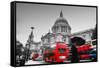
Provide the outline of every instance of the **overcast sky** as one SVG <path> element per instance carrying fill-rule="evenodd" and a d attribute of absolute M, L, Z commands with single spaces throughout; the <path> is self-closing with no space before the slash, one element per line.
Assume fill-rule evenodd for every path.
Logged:
<path fill-rule="evenodd" d="M 34 41 L 39 41 L 41 40 L 41 36 L 46 34 L 47 32 L 48 34 L 49 28 L 51 31 L 51 27 L 52 27 L 59 16 L 62 9 L 63 15 L 63 16 L 68 22 L 71 27 L 72 28 L 71 33 L 73 33 L 81 31 L 92 28 L 94 28 L 96 23 L 96 8 L 90 7 L 83 7 L 69 6 L 65 6 L 51 5 L 47 5 L 35 4 L 21 3 L 17 3 L 16 16 L 17 14 L 16 20 L 17 32 L 16 36 L 17 34 L 17 40 L 18 40 L 24 44 L 25 44 L 31 31 L 30 27 L 33 27 L 31 26 L 35 27 L 34 32 Z"/>

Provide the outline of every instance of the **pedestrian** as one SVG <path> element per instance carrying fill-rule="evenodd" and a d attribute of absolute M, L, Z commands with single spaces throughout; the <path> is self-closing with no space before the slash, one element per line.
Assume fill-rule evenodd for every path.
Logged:
<path fill-rule="evenodd" d="M 72 52 L 71 61 L 72 63 L 76 63 L 79 62 L 79 55 L 75 44 L 73 44 L 71 48 L 71 54 Z"/>
<path fill-rule="evenodd" d="M 77 48 L 78 46 L 80 46 L 82 45 L 85 44 L 85 40 L 82 38 L 81 37 L 74 37 L 71 39 L 71 44 L 72 44 L 71 46 L 73 47 L 71 47 L 72 57 L 71 57 L 71 61 L 72 63 L 76 63 L 80 61 L 79 54 L 78 54 L 78 51 Z M 77 47 L 76 46 L 77 46 Z"/>

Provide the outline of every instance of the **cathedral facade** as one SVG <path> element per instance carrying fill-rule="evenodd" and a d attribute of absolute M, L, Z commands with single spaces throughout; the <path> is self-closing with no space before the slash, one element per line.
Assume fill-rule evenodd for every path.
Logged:
<path fill-rule="evenodd" d="M 34 28 L 33 27 L 31 28 L 32 30 L 27 41 L 26 47 L 29 49 L 30 53 L 30 58 L 32 58 L 33 54 L 36 54 L 43 55 L 43 52 L 45 49 L 51 47 L 49 48 L 54 48 L 55 47 L 55 43 L 58 42 L 63 42 L 69 45 L 70 46 L 69 44 L 71 43 L 71 38 L 76 37 L 80 37 L 86 40 L 86 43 L 91 44 L 92 42 L 91 43 L 93 31 L 95 29 L 89 29 L 75 33 L 71 33 L 71 29 L 72 29 L 70 25 L 69 25 L 67 20 L 63 17 L 63 14 L 61 10 L 59 18 L 57 19 L 51 29 L 52 31 L 53 32 L 49 31 L 48 33 L 41 37 L 41 41 L 39 42 L 35 42 L 34 39 L 33 30 Z"/>
<path fill-rule="evenodd" d="M 65 42 L 66 44 L 70 44 L 70 39 L 73 37 L 80 37 L 86 40 L 86 43 L 92 44 L 91 43 L 90 41 L 93 40 L 91 38 L 93 31 L 93 29 L 90 29 L 75 33 L 72 34 L 71 32 L 71 28 L 69 24 L 68 25 L 68 21 L 63 17 L 63 14 L 61 10 L 59 18 L 57 19 L 51 29 L 53 31 L 51 32 L 49 31 L 48 33 L 41 37 L 41 41 L 42 45 L 48 47 L 52 47 L 54 43 L 55 44 L 57 42 Z"/>

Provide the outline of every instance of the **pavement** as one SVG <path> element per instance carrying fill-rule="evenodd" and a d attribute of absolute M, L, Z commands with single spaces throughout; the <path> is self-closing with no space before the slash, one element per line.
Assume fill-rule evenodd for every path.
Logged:
<path fill-rule="evenodd" d="M 49 64 L 44 61 L 36 61 L 30 60 L 26 62 L 25 65 L 30 65 L 35 64 L 33 65 L 40 64 Z M 86 62 L 91 60 L 80 60 L 80 62 L 84 62 L 85 61 Z M 63 63 L 67 63 L 65 64 L 72 62 L 70 61 L 66 61 Z"/>
<path fill-rule="evenodd" d="M 43 61 L 36 61 L 30 60 L 26 62 L 25 65 L 37 64 L 48 64 Z"/>

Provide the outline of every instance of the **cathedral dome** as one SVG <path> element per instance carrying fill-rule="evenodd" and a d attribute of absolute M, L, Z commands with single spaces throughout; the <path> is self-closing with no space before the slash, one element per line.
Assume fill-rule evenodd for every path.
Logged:
<path fill-rule="evenodd" d="M 60 17 L 55 21 L 55 25 L 61 24 L 68 25 L 68 22 L 63 16 L 62 10 L 60 13 Z"/>
<path fill-rule="evenodd" d="M 55 25 L 61 24 L 68 25 L 69 25 L 67 20 L 63 18 L 58 18 L 55 23 Z"/>
<path fill-rule="evenodd" d="M 70 35 L 71 28 L 70 25 L 69 25 L 67 20 L 63 17 L 63 14 L 61 10 L 60 14 L 60 16 L 55 22 L 55 23 L 52 28 L 53 33 L 61 33 L 68 34 L 68 31 Z"/>

